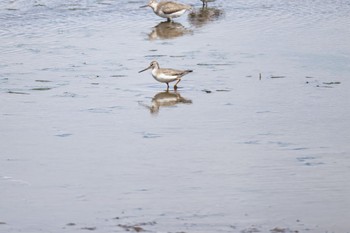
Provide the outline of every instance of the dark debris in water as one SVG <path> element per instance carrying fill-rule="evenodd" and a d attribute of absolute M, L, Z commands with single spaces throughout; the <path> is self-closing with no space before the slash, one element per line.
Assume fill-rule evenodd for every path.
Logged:
<path fill-rule="evenodd" d="M 122 228 L 126 231 L 141 232 L 145 232 L 146 230 L 142 227 L 147 226 L 153 226 L 157 224 L 157 222 L 156 221 L 152 221 L 150 222 L 146 222 L 135 224 L 130 225 L 122 224 L 118 224 L 118 226 Z"/>
<path fill-rule="evenodd" d="M 332 86 L 322 85 L 317 85 L 316 87 L 330 88 L 334 88 Z"/>
<path fill-rule="evenodd" d="M 119 78 L 120 77 L 127 77 L 127 75 L 120 74 L 118 75 L 111 75 L 111 77 Z"/>
<path fill-rule="evenodd" d="M 144 57 L 149 58 L 155 58 L 164 57 L 167 55 L 156 54 L 158 55 L 147 55 Z"/>
<path fill-rule="evenodd" d="M 270 78 L 277 79 L 282 78 L 286 78 L 286 76 L 270 76 Z"/>
<path fill-rule="evenodd" d="M 143 136 L 143 138 L 148 139 L 152 139 L 162 137 L 160 135 L 152 133 L 144 133 Z"/>
<path fill-rule="evenodd" d="M 89 9 L 90 8 L 76 7 L 71 7 L 73 8 L 68 8 L 69 11 L 84 11 Z"/>
<path fill-rule="evenodd" d="M 321 165 L 325 164 L 322 162 L 318 162 L 316 161 L 316 157 L 308 156 L 304 157 L 301 157 L 297 158 L 298 161 L 302 163 L 304 164 L 302 165 L 309 166 L 314 166 Z"/>
<path fill-rule="evenodd" d="M 36 87 L 38 88 L 33 88 L 30 90 L 39 91 L 45 91 L 50 90 L 53 88 L 45 87 Z"/>
<path fill-rule="evenodd" d="M 209 94 L 209 93 L 213 93 L 212 92 L 211 90 L 203 89 L 202 91 Z"/>
<path fill-rule="evenodd" d="M 214 91 L 218 92 L 229 92 L 232 90 L 228 89 L 218 89 Z M 212 90 L 204 89 L 201 91 L 204 92 L 208 94 L 212 93 L 213 91 Z"/>
<path fill-rule="evenodd" d="M 290 150 L 293 150 L 298 151 L 303 150 L 307 150 L 310 148 L 304 147 L 297 147 Z"/>
<path fill-rule="evenodd" d="M 323 84 L 328 85 L 337 85 L 342 83 L 340 82 L 323 82 Z"/>
<path fill-rule="evenodd" d="M 240 233 L 256 233 L 261 231 L 255 227 L 250 227 L 252 228 L 248 228 L 240 231 L 242 232 Z"/>
<path fill-rule="evenodd" d="M 270 230 L 271 233 L 297 233 L 300 232 L 296 230 L 292 230 L 288 228 L 284 228 L 276 227 Z"/>
<path fill-rule="evenodd" d="M 157 224 L 157 222 L 155 221 L 149 221 L 151 222 L 145 222 L 137 224 L 140 226 L 153 226 Z"/>
<path fill-rule="evenodd" d="M 69 133 L 64 133 L 62 134 L 58 134 L 54 136 L 61 137 L 67 137 L 73 135 Z"/>
<path fill-rule="evenodd" d="M 70 222 L 72 223 L 67 223 L 66 226 L 75 226 L 77 224 Z"/>
<path fill-rule="evenodd" d="M 29 95 L 29 93 L 16 91 L 9 91 L 6 93 L 13 94 L 18 94 L 25 95 Z"/>
<path fill-rule="evenodd" d="M 46 7 L 46 5 L 41 3 L 38 3 L 34 4 L 34 7 Z"/>
<path fill-rule="evenodd" d="M 5 225 L 7 223 L 5 222 L 0 222 L 0 225 Z"/>
<path fill-rule="evenodd" d="M 94 227 L 83 227 L 80 229 L 85 230 L 94 231 L 98 228 Z"/>
<path fill-rule="evenodd" d="M 289 228 L 276 227 L 269 230 L 270 233 L 297 233 L 300 231 L 296 230 L 293 230 Z M 244 229 L 239 232 L 244 233 L 250 233 L 265 232 L 269 232 L 264 229 L 261 229 L 261 227 L 253 225 L 251 227 Z M 235 229 L 234 227 L 233 229 Z"/>
<path fill-rule="evenodd" d="M 183 55 L 172 55 L 169 57 L 176 58 L 184 58 L 187 56 Z"/>
<path fill-rule="evenodd" d="M 219 89 L 215 91 L 219 92 L 230 92 L 232 90 L 226 89 Z"/>
<path fill-rule="evenodd" d="M 122 228 L 126 231 L 142 232 L 146 231 L 141 227 L 136 225 L 128 225 L 118 224 L 118 226 Z"/>
<path fill-rule="evenodd" d="M 254 145 L 260 144 L 260 141 L 258 140 L 251 140 L 249 141 L 242 142 L 245 144 Z"/>
<path fill-rule="evenodd" d="M 316 86 L 314 87 L 323 88 L 333 88 L 335 84 L 336 85 L 340 85 L 341 83 L 340 81 L 336 81 L 322 82 L 318 80 L 313 77 L 309 76 L 304 77 L 308 79 L 311 81 L 307 81 L 304 83 L 309 84 L 313 84 Z M 312 81 L 309 79 L 313 79 Z"/>
<path fill-rule="evenodd" d="M 35 80 L 35 82 L 41 82 L 45 83 L 48 82 L 52 82 L 49 80 Z"/>

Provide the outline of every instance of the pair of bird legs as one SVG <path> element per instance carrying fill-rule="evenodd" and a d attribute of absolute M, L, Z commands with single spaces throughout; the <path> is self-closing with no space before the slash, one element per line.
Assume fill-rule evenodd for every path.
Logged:
<path fill-rule="evenodd" d="M 179 79 L 178 80 L 175 84 L 174 87 L 175 92 L 176 91 L 178 87 L 177 88 L 177 84 L 181 81 L 181 78 Z M 169 89 L 169 83 L 165 83 L 167 84 L 167 92 Z"/>

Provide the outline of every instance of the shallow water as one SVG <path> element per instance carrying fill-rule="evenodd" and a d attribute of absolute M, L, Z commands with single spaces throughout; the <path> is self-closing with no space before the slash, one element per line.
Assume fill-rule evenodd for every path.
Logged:
<path fill-rule="evenodd" d="M 145 1 L 68 1 L 1 1 L 0 6 L 0 160 L 0 232 L 122 232 L 131 231 L 172 232 L 350 232 L 350 226 L 350 145 L 349 121 L 350 27 L 350 3 L 346 1 L 275 1 L 242 0 L 209 2 L 209 9 L 200 11 L 201 1 L 182 1 L 194 5 L 194 11 L 179 18 L 172 24 L 164 23 L 148 9 L 139 9 Z M 178 91 L 165 92 L 165 85 L 156 82 L 149 72 L 138 74 L 139 70 L 147 67 L 152 60 L 157 60 L 162 67 L 195 70 L 180 82 Z"/>

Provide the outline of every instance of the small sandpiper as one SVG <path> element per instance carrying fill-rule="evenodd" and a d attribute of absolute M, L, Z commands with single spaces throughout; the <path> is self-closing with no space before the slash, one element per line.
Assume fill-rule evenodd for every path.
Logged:
<path fill-rule="evenodd" d="M 159 82 L 168 84 L 167 85 L 167 91 L 169 88 L 169 83 L 172 82 L 177 81 L 174 86 L 174 90 L 178 89 L 177 88 L 177 85 L 181 80 L 182 77 L 187 74 L 194 71 L 190 70 L 178 70 L 167 68 L 160 68 L 160 67 L 157 61 L 152 61 L 149 67 L 138 72 L 140 73 L 149 69 L 152 69 L 152 74 L 153 78 Z"/>
<path fill-rule="evenodd" d="M 201 0 L 203 4 L 203 7 L 207 7 L 208 6 L 208 2 L 213 2 L 216 0 Z"/>
<path fill-rule="evenodd" d="M 165 18 L 170 22 L 174 18 L 176 18 L 180 16 L 192 8 L 191 6 L 175 2 L 167 1 L 158 2 L 155 0 L 150 0 L 148 4 L 144 6 L 141 6 L 141 8 L 147 7 L 151 7 L 156 15 Z"/>

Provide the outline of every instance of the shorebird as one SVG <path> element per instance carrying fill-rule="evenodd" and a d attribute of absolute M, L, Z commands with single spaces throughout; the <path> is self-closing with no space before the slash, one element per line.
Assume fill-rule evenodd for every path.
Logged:
<path fill-rule="evenodd" d="M 150 0 L 148 4 L 140 7 L 142 8 L 147 7 L 151 7 L 156 15 L 161 16 L 159 17 L 167 18 L 168 21 L 172 21 L 173 18 L 176 18 L 180 16 L 192 8 L 191 6 L 175 2 L 167 1 L 158 2 L 155 0 Z"/>
<path fill-rule="evenodd" d="M 190 70 L 178 70 L 167 68 L 160 68 L 160 67 L 157 61 L 152 61 L 148 67 L 138 72 L 140 73 L 145 71 L 149 69 L 152 69 L 152 74 L 153 78 L 159 82 L 168 84 L 167 85 L 167 91 L 169 88 L 169 83 L 172 82 L 177 81 L 174 86 L 174 90 L 178 89 L 177 88 L 177 85 L 181 80 L 182 77 L 187 74 L 194 71 Z"/>
<path fill-rule="evenodd" d="M 208 6 L 208 2 L 213 2 L 216 0 L 201 0 L 203 4 L 203 7 L 207 7 Z"/>

